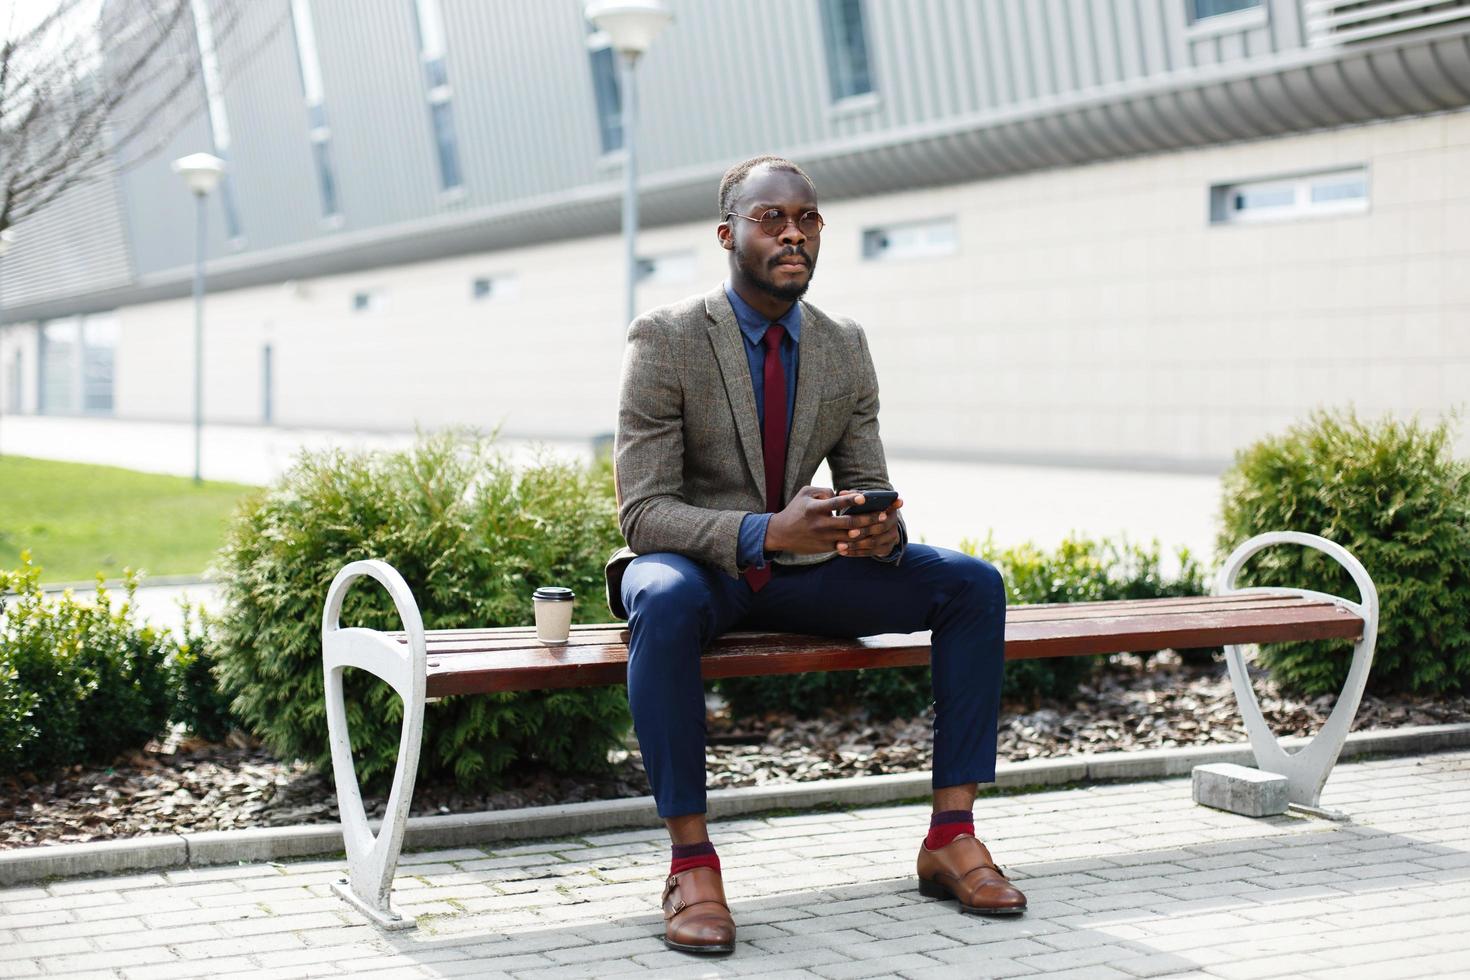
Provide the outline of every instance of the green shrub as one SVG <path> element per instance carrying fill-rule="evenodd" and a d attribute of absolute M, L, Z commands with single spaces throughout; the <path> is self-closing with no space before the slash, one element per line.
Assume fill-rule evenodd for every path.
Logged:
<path fill-rule="evenodd" d="M 962 546 L 970 553 L 976 553 L 1000 567 L 1010 592 L 1011 604 L 1042 604 L 1161 598 L 1206 594 L 1209 590 L 1204 569 L 1187 548 L 1177 549 L 1178 575 L 1169 579 L 1163 574 L 1161 549 L 1157 540 L 1148 547 L 1132 542 L 1068 537 L 1050 555 L 1028 544 L 1001 551 L 989 539 L 977 548 L 966 541 Z M 1007 662 L 1003 695 L 1006 699 L 1033 701 L 1043 697 L 1068 698 L 1096 665 L 1096 657 L 1061 657 Z M 1213 650 L 1182 651 L 1196 656 L 1209 656 Z M 1141 650 L 1133 652 L 1148 654 L 1156 651 Z"/>
<path fill-rule="evenodd" d="M 1050 555 L 1029 543 L 1001 550 L 990 538 L 983 542 L 961 541 L 960 550 L 992 562 L 1003 574 L 1011 605 L 1147 598 L 1204 594 L 1207 590 L 1204 571 L 1186 548 L 1179 551 L 1180 574 L 1172 579 L 1163 575 L 1160 547 L 1068 537 Z M 918 715 L 933 699 L 927 666 L 720 680 L 715 686 L 730 703 L 732 714 L 740 718 L 774 710 L 810 714 L 835 703 L 858 703 L 878 718 Z M 1006 664 L 1002 696 L 1009 701 L 1033 701 L 1042 697 L 1068 697 L 1093 667 L 1093 658 L 1068 657 L 1039 660 L 1010 661 Z"/>
<path fill-rule="evenodd" d="M 227 605 L 219 627 L 221 681 L 234 696 L 233 709 L 278 754 L 330 765 L 319 638 L 322 609 L 332 577 L 349 561 L 377 557 L 396 567 L 415 594 L 426 629 L 523 625 L 533 621 L 531 594 L 536 586 L 557 583 L 577 591 L 577 622 L 606 621 L 602 572 L 604 559 L 620 542 L 610 468 L 542 459 L 515 470 L 487 438 L 469 433 L 447 433 L 421 439 L 403 452 L 367 454 L 334 450 L 304 454 L 276 485 L 244 502 L 218 562 Z M 513 763 L 534 761 L 559 772 L 606 767 L 608 750 L 619 745 L 629 726 L 625 691 L 617 687 L 450 697 L 428 706 L 420 775 L 451 775 L 467 786 L 483 786 Z M 351 669 L 345 676 L 349 725 L 360 778 L 366 785 L 383 786 L 396 766 L 402 705 L 389 686 Z M 360 580 L 345 597 L 342 625 L 398 630 L 400 621 L 386 592 L 371 580 Z"/>
<path fill-rule="evenodd" d="M 0 774 L 46 771 L 79 762 L 106 762 L 125 750 L 140 748 L 165 728 L 173 698 L 167 661 L 175 646 L 171 634 L 134 622 L 133 598 L 138 579 L 130 572 L 125 577 L 126 598 L 115 611 L 100 581 L 92 602 L 78 601 L 70 592 L 48 597 L 40 591 L 40 568 L 23 552 L 21 569 L 0 573 Z"/>
<path fill-rule="evenodd" d="M 1317 412 L 1305 423 L 1241 451 L 1224 479 L 1223 524 L 1219 545 L 1222 555 L 1258 532 L 1286 530 L 1309 532 L 1337 542 L 1360 560 L 1375 583 L 1381 603 L 1380 625 L 1368 690 L 1378 693 L 1394 691 L 1450 692 L 1465 689 L 1470 680 L 1470 466 L 1451 457 L 1451 426 L 1446 420 L 1432 425 L 1386 419 L 1368 423 L 1349 412 Z M 1257 555 L 1249 564 L 1241 584 L 1305 588 L 1357 599 L 1356 586 L 1336 562 L 1313 550 L 1280 545 Z M 1265 646 L 1262 661 L 1286 689 L 1310 695 L 1338 692 L 1345 680 L 1350 658 L 1342 642 L 1319 641 Z"/>
<path fill-rule="evenodd" d="M 192 607 L 184 604 L 181 637 L 170 660 L 170 677 L 174 700 L 169 722 L 184 725 L 186 729 L 201 738 L 211 741 L 221 741 L 238 724 L 230 708 L 231 697 L 222 689 L 217 673 L 217 638 L 213 635 L 218 622 L 201 607 Z"/>

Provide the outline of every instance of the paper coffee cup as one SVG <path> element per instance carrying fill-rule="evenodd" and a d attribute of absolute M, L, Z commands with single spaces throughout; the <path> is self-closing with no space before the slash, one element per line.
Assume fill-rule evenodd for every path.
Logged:
<path fill-rule="evenodd" d="M 550 586 L 536 589 L 533 595 L 533 601 L 538 639 L 544 644 L 558 645 L 567 643 L 569 635 L 575 596 L 570 588 Z"/>

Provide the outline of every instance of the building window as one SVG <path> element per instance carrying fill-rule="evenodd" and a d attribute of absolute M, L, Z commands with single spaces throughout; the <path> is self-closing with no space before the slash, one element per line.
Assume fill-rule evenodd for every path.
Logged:
<path fill-rule="evenodd" d="M 274 411 L 273 400 L 273 349 L 271 344 L 267 343 L 262 346 L 261 359 L 261 389 L 262 403 L 261 418 L 262 424 L 268 426 L 273 424 Z"/>
<path fill-rule="evenodd" d="M 450 190 L 462 186 L 462 178 L 452 104 L 452 94 L 446 63 L 446 44 L 442 10 L 439 0 L 413 0 L 421 61 L 423 66 L 431 124 L 439 167 L 441 190 Z"/>
<path fill-rule="evenodd" d="M 441 187 L 445 190 L 460 187 L 462 183 L 452 107 L 447 98 L 440 102 L 431 102 L 430 110 L 440 171 Z"/>
<path fill-rule="evenodd" d="M 112 414 L 114 409 L 114 371 L 118 329 L 117 320 L 113 317 L 92 316 L 84 319 L 82 326 L 82 343 L 81 352 L 82 366 L 81 389 L 82 398 L 81 411 L 88 414 Z"/>
<path fill-rule="evenodd" d="M 199 57 L 200 72 L 205 90 L 205 109 L 210 128 L 214 154 L 228 163 L 230 153 L 231 138 L 220 78 L 211 18 L 207 0 L 190 0 Z M 222 176 L 219 187 L 227 237 L 233 242 L 243 238 L 235 198 L 232 175 L 227 168 Z"/>
<path fill-rule="evenodd" d="M 1317 174 L 1212 186 L 1210 190 L 1210 215 L 1212 224 L 1232 224 L 1279 220 L 1310 216 L 1362 212 L 1368 208 L 1367 168 L 1358 167 Z"/>
<path fill-rule="evenodd" d="M 80 322 L 74 319 L 46 322 L 41 325 L 39 340 L 40 367 L 38 408 L 41 414 L 71 414 L 75 412 L 78 366 L 80 359 L 78 354 Z"/>
<path fill-rule="evenodd" d="M 862 0 L 821 0 L 820 8 L 831 94 L 831 99 L 835 102 L 871 93 L 873 89 L 869 59 L 869 49 L 865 29 Z"/>
<path fill-rule="evenodd" d="M 518 281 L 514 275 L 503 275 L 494 277 L 477 277 L 472 280 L 472 298 L 477 301 L 511 299 L 518 295 Z"/>
<path fill-rule="evenodd" d="M 595 102 L 598 119 L 601 150 L 605 154 L 622 149 L 624 143 L 620 81 L 616 52 L 612 50 L 609 36 L 604 32 L 593 31 L 589 23 L 588 45 Z"/>
<path fill-rule="evenodd" d="M 340 216 L 330 145 L 330 137 L 323 128 L 320 139 L 314 136 L 311 141 L 313 162 L 316 173 L 321 201 L 323 217 L 328 219 Z"/>
<path fill-rule="evenodd" d="M 354 292 L 352 299 L 352 310 L 356 313 L 370 313 L 375 314 L 385 312 L 388 307 L 388 301 L 387 290 L 380 288 L 373 288 Z"/>
<path fill-rule="evenodd" d="M 115 318 L 109 314 L 82 318 L 70 318 L 43 323 L 40 332 L 40 387 L 38 405 L 40 413 L 62 415 L 91 414 L 112 414 L 114 407 L 114 367 L 118 328 Z"/>
<path fill-rule="evenodd" d="M 297 63 L 307 116 L 308 134 L 312 147 L 312 157 L 318 183 L 323 219 L 337 219 L 340 214 L 331 150 L 331 131 L 327 124 L 322 79 L 309 0 L 291 0 L 291 17 L 297 55 Z"/>
<path fill-rule="evenodd" d="M 1192 20 L 1196 22 L 1209 18 L 1260 7 L 1263 0 L 1189 0 Z"/>
<path fill-rule="evenodd" d="M 689 282 L 694 279 L 696 271 L 696 257 L 692 249 L 666 254 L 637 258 L 638 282 L 653 285 L 663 285 Z"/>
<path fill-rule="evenodd" d="M 11 414 L 20 414 L 22 410 L 22 393 L 23 361 L 21 352 L 16 351 L 11 361 L 7 383 L 7 403 L 6 410 Z"/>
<path fill-rule="evenodd" d="M 865 260 L 878 261 L 951 255 L 957 251 L 957 237 L 954 218 L 946 218 L 869 228 L 863 231 L 862 255 Z"/>

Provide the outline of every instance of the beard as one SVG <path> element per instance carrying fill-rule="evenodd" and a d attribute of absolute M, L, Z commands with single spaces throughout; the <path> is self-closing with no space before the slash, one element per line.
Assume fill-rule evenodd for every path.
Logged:
<path fill-rule="evenodd" d="M 804 251 L 799 252 L 801 256 L 807 263 L 808 275 L 805 281 L 780 285 L 771 276 L 770 270 L 784 257 L 793 253 L 789 250 L 772 257 L 764 268 L 760 265 L 759 261 L 737 246 L 735 253 L 738 266 L 752 284 L 765 293 L 784 302 L 793 302 L 801 298 L 808 289 L 815 272 L 815 259 Z"/>

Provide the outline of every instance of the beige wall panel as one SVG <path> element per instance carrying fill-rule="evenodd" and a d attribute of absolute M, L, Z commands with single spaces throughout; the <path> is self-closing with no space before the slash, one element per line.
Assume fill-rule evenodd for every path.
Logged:
<path fill-rule="evenodd" d="M 1355 404 L 1362 412 L 1438 415 L 1470 396 L 1470 112 L 826 204 L 829 225 L 811 300 L 865 324 L 883 384 L 883 430 L 891 450 L 1210 464 L 1321 406 Z M 623 334 L 621 240 L 608 236 L 226 293 L 208 298 L 207 405 L 212 419 L 249 422 L 261 418 L 261 344 L 273 347 L 277 423 L 397 429 L 463 423 L 523 436 L 582 438 L 613 429 Z M 118 415 L 188 418 L 191 304 L 179 301 L 125 309 L 118 355 Z M 1371 206 L 1365 213 L 1226 227 L 1208 224 L 1210 184 L 1367 165 Z M 692 271 L 682 280 L 645 284 L 638 295 L 642 309 L 706 290 L 726 274 L 710 221 L 646 231 L 640 254 L 693 253 Z M 860 254 L 864 227 L 953 216 L 959 251 L 944 257 L 869 263 Z M 475 303 L 470 284 L 477 275 L 516 277 L 515 295 Z M 354 314 L 351 295 L 367 288 L 386 292 L 386 310 Z"/>

